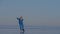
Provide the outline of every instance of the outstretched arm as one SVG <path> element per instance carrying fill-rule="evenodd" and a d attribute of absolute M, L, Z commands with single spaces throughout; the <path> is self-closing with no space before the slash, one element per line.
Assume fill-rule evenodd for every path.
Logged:
<path fill-rule="evenodd" d="M 16 19 L 19 20 L 19 18 Z"/>

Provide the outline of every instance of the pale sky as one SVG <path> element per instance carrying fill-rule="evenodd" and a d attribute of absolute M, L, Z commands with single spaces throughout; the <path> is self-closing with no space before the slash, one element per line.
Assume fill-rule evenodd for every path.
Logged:
<path fill-rule="evenodd" d="M 55 26 L 60 26 L 60 0 L 0 0 L 0 25 L 17 25 L 18 23 L 17 19 L 16 18 L 20 16 L 23 16 L 24 20 L 24 25 L 28 25 L 26 26 L 30 25 L 34 25 L 38 26 L 42 25 L 46 25 L 49 26 L 47 25 L 52 26 L 50 25 Z"/>

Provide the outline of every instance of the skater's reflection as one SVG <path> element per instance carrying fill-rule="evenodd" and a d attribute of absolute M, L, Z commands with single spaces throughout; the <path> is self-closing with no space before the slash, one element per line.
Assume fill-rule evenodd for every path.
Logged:
<path fill-rule="evenodd" d="M 24 32 L 20 32 L 20 34 L 24 34 Z"/>

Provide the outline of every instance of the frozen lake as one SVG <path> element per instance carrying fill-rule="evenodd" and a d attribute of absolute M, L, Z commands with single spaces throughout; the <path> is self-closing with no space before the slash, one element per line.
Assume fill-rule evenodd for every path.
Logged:
<path fill-rule="evenodd" d="M 12 26 L 8 27 L 10 26 L 0 26 L 0 34 L 60 34 L 60 27 L 53 27 L 41 26 L 36 26 L 30 27 L 32 26 L 26 27 L 25 28 L 25 32 L 21 32 L 19 31 L 19 27 L 16 27 L 16 28 Z"/>

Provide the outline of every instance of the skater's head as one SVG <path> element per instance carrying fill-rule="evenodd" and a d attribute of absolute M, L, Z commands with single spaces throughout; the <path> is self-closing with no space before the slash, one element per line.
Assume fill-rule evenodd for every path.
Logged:
<path fill-rule="evenodd" d="M 20 18 L 23 18 L 21 15 Z"/>

